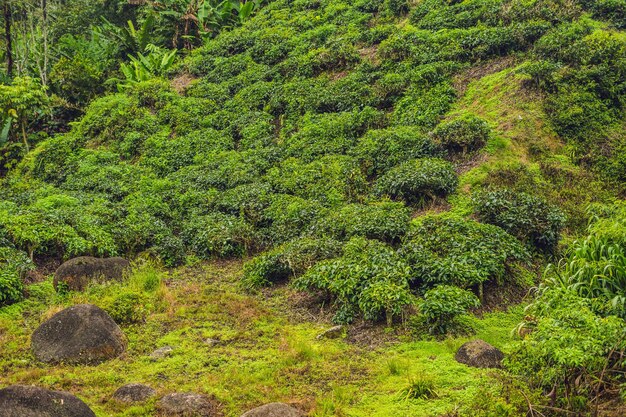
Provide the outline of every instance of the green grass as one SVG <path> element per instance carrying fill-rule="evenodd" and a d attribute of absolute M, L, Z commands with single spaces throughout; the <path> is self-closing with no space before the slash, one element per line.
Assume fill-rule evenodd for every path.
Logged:
<path fill-rule="evenodd" d="M 402 324 L 388 329 L 376 328 L 362 331 L 371 332 L 369 346 L 338 340 L 316 340 L 316 335 L 332 324 L 317 318 L 307 319 L 305 314 L 293 306 L 294 290 L 281 288 L 262 294 L 247 294 L 240 288 L 241 262 L 205 264 L 168 271 L 160 271 L 144 266 L 124 284 L 98 285 L 81 294 L 56 295 L 49 281 L 31 286 L 31 298 L 0 310 L 0 386 L 19 383 L 36 385 L 73 392 L 89 404 L 98 416 L 145 416 L 154 414 L 155 400 L 131 407 L 116 403 L 109 398 L 118 386 L 132 382 L 142 382 L 153 386 L 161 396 L 171 392 L 193 391 L 213 395 L 221 402 L 225 416 L 238 416 L 245 410 L 269 401 L 289 402 L 310 411 L 312 416 L 437 416 L 463 409 L 472 410 L 474 396 L 492 382 L 494 372 L 469 368 L 454 361 L 454 352 L 467 338 L 453 338 L 442 341 L 415 341 Z M 64 307 L 81 302 L 89 302 L 106 307 L 107 300 L 128 289 L 144 288 L 146 282 L 154 284 L 154 273 L 162 283 L 143 292 L 151 301 L 145 322 L 121 326 L 129 340 L 127 352 L 119 358 L 94 366 L 45 365 L 35 361 L 29 349 L 29 335 L 41 321 Z M 521 317 L 520 308 L 508 313 L 494 313 L 473 321 L 479 336 L 505 349 L 511 338 L 511 330 Z M 426 381 L 435 388 L 436 396 L 406 400 L 400 398 L 410 380 L 414 383 Z M 155 362 L 148 357 L 152 350 L 166 345 L 175 347 L 173 355 Z M 220 343 L 211 347 L 205 343 L 206 338 L 218 339 Z"/>

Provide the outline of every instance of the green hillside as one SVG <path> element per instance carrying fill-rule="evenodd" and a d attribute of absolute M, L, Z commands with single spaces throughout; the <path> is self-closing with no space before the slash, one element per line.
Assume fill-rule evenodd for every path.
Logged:
<path fill-rule="evenodd" d="M 0 388 L 17 383 L 67 390 L 82 398 L 99 416 L 155 416 L 156 400 L 127 407 L 109 399 L 115 389 L 127 382 L 148 382 L 162 395 L 180 390 L 211 395 L 221 415 L 234 416 L 270 400 L 289 403 L 312 416 L 618 416 L 624 414 L 624 353 L 626 346 L 626 205 L 622 202 L 626 177 L 626 4 L 625 0 L 283 0 L 256 2 L 247 15 L 244 0 L 225 12 L 211 2 L 103 2 L 100 6 L 74 0 L 53 10 L 54 25 L 32 10 L 33 31 L 50 30 L 50 71 L 19 65 L 22 39 L 16 30 L 16 69 L 5 64 L 0 94 L 0 147 Z M 104 308 L 126 333 L 129 348 L 121 357 L 96 366 L 46 365 L 36 361 L 29 347 L 30 334 L 39 324 L 66 306 L 92 303 Z M 87 255 L 99 257 L 121 256 L 133 261 L 133 271 L 124 283 L 92 284 L 83 293 L 52 285 L 53 270 L 64 260 Z M 464 341 L 481 338 L 507 353 L 503 369 L 483 370 L 456 363 L 454 354 Z M 336 340 L 315 339 L 318 334 L 335 324 L 346 325 L 346 336 Z M 153 362 L 148 355 L 161 346 L 174 346 L 173 356 Z"/>

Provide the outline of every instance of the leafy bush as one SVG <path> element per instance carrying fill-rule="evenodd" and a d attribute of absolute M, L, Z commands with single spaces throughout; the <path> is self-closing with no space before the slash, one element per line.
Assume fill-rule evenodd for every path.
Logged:
<path fill-rule="evenodd" d="M 587 300 L 593 312 L 601 316 L 613 315 L 626 319 L 626 235 L 623 230 L 626 223 L 626 210 L 624 204 L 617 204 L 601 209 L 590 222 L 589 235 L 585 238 L 574 241 L 567 249 L 563 258 L 555 265 L 550 265 L 547 271 L 545 282 L 546 286 L 565 289 Z"/>
<path fill-rule="evenodd" d="M 327 210 L 319 202 L 308 200 L 302 198 L 284 194 L 274 194 L 271 198 L 271 202 L 268 208 L 264 212 L 264 217 L 268 224 L 265 231 L 270 242 L 274 244 L 279 244 L 288 241 L 305 233 L 311 232 L 311 228 L 318 219 L 322 218 L 327 214 Z"/>
<path fill-rule="evenodd" d="M 23 288 L 22 275 L 28 270 L 33 268 L 33 264 L 25 253 L 9 247 L 4 246 L 0 248 L 0 306 L 13 303 L 19 301 L 22 297 Z"/>
<path fill-rule="evenodd" d="M 370 128 L 377 126 L 380 122 L 382 114 L 370 107 L 359 111 L 323 114 L 319 115 L 307 114 L 301 119 L 298 132 L 284 139 L 287 155 L 301 158 L 306 161 L 312 161 L 317 157 L 325 154 L 344 153 L 353 146 L 357 138 Z"/>
<path fill-rule="evenodd" d="M 592 92 L 573 86 L 568 88 L 566 87 L 557 95 L 553 95 L 549 97 L 546 103 L 546 109 L 552 123 L 557 133 L 565 138 L 585 142 L 589 139 L 597 139 L 599 134 L 615 122 L 615 114 L 611 110 L 609 102 L 598 97 Z"/>
<path fill-rule="evenodd" d="M 439 285 L 425 292 L 422 300 L 418 304 L 420 313 L 422 314 L 429 328 L 430 334 L 445 334 L 450 330 L 458 316 L 462 315 L 467 313 L 468 309 L 475 308 L 480 306 L 480 302 L 474 294 L 468 291 L 458 287 L 447 285 Z"/>
<path fill-rule="evenodd" d="M 624 336 L 624 321 L 616 316 L 602 317 L 594 314 L 591 300 L 579 296 L 569 290 L 561 288 L 551 288 L 544 291 L 528 308 L 525 326 L 531 330 L 529 334 L 515 346 L 507 362 L 507 368 L 513 372 L 526 378 L 532 386 L 552 393 L 556 406 L 572 412 L 585 413 L 594 409 L 595 403 L 603 392 L 617 387 L 621 380 L 621 354 L 626 348 L 626 342 Z"/>
<path fill-rule="evenodd" d="M 394 199 L 401 199 L 410 204 L 422 205 L 426 202 L 435 200 L 439 197 L 444 197 L 453 192 L 458 184 L 458 178 L 451 163 L 435 158 L 424 158 L 405 162 L 391 169 L 376 181 L 375 190 L 378 195 L 386 195 Z"/>
<path fill-rule="evenodd" d="M 497 190 L 481 193 L 475 198 L 476 210 L 478 216 L 481 221 L 498 226 L 519 239 L 544 251 L 553 252 L 558 243 L 561 230 L 565 223 L 565 215 L 556 207 L 550 205 L 540 198 L 521 192 L 515 192 L 508 190 Z"/>
<path fill-rule="evenodd" d="M 413 127 L 397 127 L 379 130 L 369 130 L 357 143 L 351 152 L 359 162 L 360 166 L 369 177 L 380 175 L 397 165 L 411 159 L 437 156 L 438 152 L 437 147 L 432 140 L 422 133 L 421 129 Z"/>
<path fill-rule="evenodd" d="M 476 116 L 470 114 L 466 114 L 453 120 L 441 123 L 434 130 L 432 134 L 435 139 L 441 146 L 450 151 L 455 152 L 460 151 L 464 154 L 478 149 L 485 145 L 491 134 L 491 130 L 486 121 Z"/>
<path fill-rule="evenodd" d="M 378 320 L 384 316 L 388 323 L 406 307 L 415 301 L 408 284 L 409 270 L 407 265 L 392 248 L 383 243 L 355 236 L 344 247 L 342 257 L 317 263 L 302 276 L 293 281 L 296 288 L 310 291 L 321 290 L 327 292 L 333 299 L 338 308 L 333 321 L 340 323 L 352 322 L 359 314 L 368 320 Z"/>
<path fill-rule="evenodd" d="M 349 238 L 355 236 L 361 236 L 371 239 L 376 239 L 390 243 L 397 242 L 408 230 L 412 211 L 402 203 L 384 202 L 376 202 L 368 204 L 350 204 L 321 218 L 315 225 L 312 233 L 319 235 L 329 234 L 339 239 Z"/>
<path fill-rule="evenodd" d="M 91 254 L 103 256 L 116 253 L 117 248 L 110 229 L 101 225 L 101 215 L 106 212 L 101 201 L 93 199 L 91 204 L 85 203 L 79 199 L 60 193 L 53 192 L 36 200 L 29 205 L 19 205 L 6 201 L 0 205 L 0 227 L 6 235 L 16 247 L 27 252 L 32 259 L 35 253 L 45 253 L 62 257 L 70 257 L 80 255 Z"/>
<path fill-rule="evenodd" d="M 269 171 L 266 178 L 276 192 L 295 195 L 307 199 L 319 201 L 327 206 L 334 206 L 346 202 L 358 200 L 365 192 L 367 183 L 357 163 L 352 158 L 342 155 L 327 155 L 307 164 L 300 159 L 289 158 Z"/>
<path fill-rule="evenodd" d="M 450 110 L 452 104 L 456 97 L 456 93 L 453 87 L 447 83 L 441 83 L 429 88 L 414 88 L 408 91 L 406 95 L 397 102 L 392 119 L 395 125 L 416 126 L 426 129 L 434 127 L 443 115 Z"/>
<path fill-rule="evenodd" d="M 492 280 L 499 282 L 512 275 L 510 268 L 514 263 L 528 260 L 528 254 L 524 246 L 516 239 L 498 227 L 450 216 L 428 216 L 417 222 L 405 239 L 400 252 L 411 267 L 411 279 L 414 285 L 422 286 L 427 288 L 443 284 L 465 288 L 480 286 L 485 282 Z"/>
<path fill-rule="evenodd" d="M 183 237 L 189 247 L 196 255 L 205 259 L 235 257 L 242 256 L 247 253 L 252 249 L 254 240 L 254 232 L 251 226 L 241 219 L 236 217 L 219 213 L 211 213 L 206 215 L 193 217 L 184 223 L 183 228 Z"/>
<path fill-rule="evenodd" d="M 146 317 L 148 312 L 145 307 L 147 299 L 143 294 L 136 292 L 126 290 L 115 295 L 108 305 L 104 308 L 114 321 L 119 324 L 129 324 L 143 322 Z"/>
<path fill-rule="evenodd" d="M 244 275 L 242 281 L 245 287 L 251 289 L 270 285 L 277 282 L 301 275 L 317 262 L 326 259 L 332 258 L 339 255 L 341 251 L 341 244 L 337 241 L 327 238 L 300 238 L 284 244 L 249 261 L 244 264 Z"/>

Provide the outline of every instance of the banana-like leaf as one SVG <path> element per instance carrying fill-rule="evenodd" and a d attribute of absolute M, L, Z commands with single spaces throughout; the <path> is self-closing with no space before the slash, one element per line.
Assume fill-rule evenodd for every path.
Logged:
<path fill-rule="evenodd" d="M 14 119 L 13 118 L 9 116 L 4 123 L 2 130 L 0 133 L 0 144 L 4 144 L 8 142 L 11 126 Z"/>

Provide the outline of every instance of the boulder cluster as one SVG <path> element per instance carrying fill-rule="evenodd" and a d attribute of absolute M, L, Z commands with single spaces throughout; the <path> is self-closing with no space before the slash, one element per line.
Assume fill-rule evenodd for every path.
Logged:
<path fill-rule="evenodd" d="M 62 310 L 43 322 L 33 333 L 31 339 L 31 348 L 36 359 L 48 364 L 96 365 L 123 355 L 127 345 L 126 337 L 121 329 L 105 311 L 92 304 L 78 304 Z M 35 386 L 13 385 L 0 390 L 0 417 L 95 417 L 95 413 L 80 399 L 68 392 L 50 390 Z M 122 258 L 101 259 L 90 257 L 79 257 L 66 262 L 57 269 L 54 279 L 55 289 L 84 290 L 90 282 L 100 281 L 122 280 L 131 264 Z M 210 417 L 221 415 L 218 402 L 205 394 L 188 393 L 170 393 L 163 396 L 156 403 L 158 416 Z M 115 401 L 128 404 L 145 402 L 158 395 L 156 389 L 141 383 L 129 383 L 118 388 L 110 397 Z M 270 403 L 248 411 L 241 417 L 300 417 L 304 415 L 301 411 L 283 403 Z M 175 348 L 166 346 L 156 350 L 151 356 L 152 361 L 162 359 L 170 355 Z"/>

